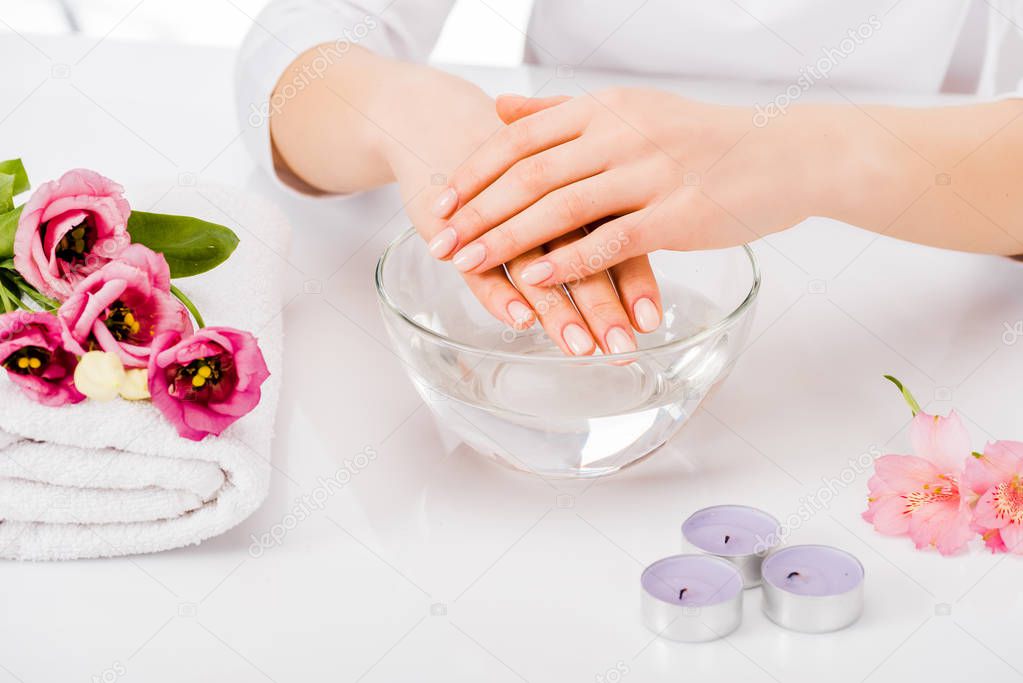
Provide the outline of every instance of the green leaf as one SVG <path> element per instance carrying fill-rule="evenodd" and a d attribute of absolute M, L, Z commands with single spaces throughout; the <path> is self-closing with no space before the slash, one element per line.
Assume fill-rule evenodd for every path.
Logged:
<path fill-rule="evenodd" d="M 239 240 L 233 231 L 224 226 L 190 217 L 132 211 L 128 221 L 127 228 L 133 242 L 142 244 L 164 255 L 169 265 L 172 278 L 187 277 L 209 271 L 227 260 L 236 248 Z"/>
<path fill-rule="evenodd" d="M 0 214 L 0 259 L 5 259 L 13 257 L 14 253 L 13 249 L 15 234 L 17 229 L 18 221 L 23 207 L 19 207 L 14 209 Z"/>
<path fill-rule="evenodd" d="M 15 177 L 12 175 L 0 173 L 0 211 L 6 212 L 14 208 L 13 195 L 14 197 L 13 188 L 14 190 Z"/>
<path fill-rule="evenodd" d="M 14 177 L 12 184 L 12 189 L 13 197 L 30 189 L 30 185 L 27 173 L 20 158 L 0 161 L 0 174 L 10 175 Z"/>
<path fill-rule="evenodd" d="M 904 399 L 910 408 L 914 416 L 921 412 L 921 408 L 917 401 L 909 390 L 896 378 L 890 375 L 884 375 L 884 378 L 890 381 L 899 389 L 902 394 Z"/>

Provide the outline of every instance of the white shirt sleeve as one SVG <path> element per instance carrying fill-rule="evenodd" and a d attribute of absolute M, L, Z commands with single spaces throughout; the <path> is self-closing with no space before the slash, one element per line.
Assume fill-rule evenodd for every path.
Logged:
<path fill-rule="evenodd" d="M 269 115 L 284 105 L 289 97 L 323 75 L 322 71 L 343 57 L 352 45 L 359 45 L 378 53 L 413 61 L 425 61 L 439 35 L 454 0 L 273 0 L 257 16 L 239 51 L 235 74 L 236 102 L 243 139 L 250 152 L 263 168 L 287 186 L 306 194 L 316 194 L 313 189 L 275 163 L 269 132 Z M 277 95 L 272 94 L 285 70 L 302 52 L 319 45 L 319 55 L 305 70 L 282 84 Z"/>
<path fill-rule="evenodd" d="M 1000 99 L 1023 98 L 1023 81 L 1012 75 L 1019 72 L 1005 66 L 1007 62 L 1019 59 L 1019 55 L 1023 54 L 1023 0 L 976 0 L 986 2 L 989 10 L 988 35 L 986 45 L 987 52 L 977 94 Z"/>

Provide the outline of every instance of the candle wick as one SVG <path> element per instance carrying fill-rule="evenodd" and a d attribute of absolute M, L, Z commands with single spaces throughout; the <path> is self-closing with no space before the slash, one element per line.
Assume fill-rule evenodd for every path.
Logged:
<path fill-rule="evenodd" d="M 679 593 L 679 600 L 683 600 L 684 598 L 684 594 L 687 590 L 687 588 L 682 588 Z"/>
<path fill-rule="evenodd" d="M 729 534 L 724 537 L 724 542 L 727 543 L 729 542 L 730 538 Z"/>
<path fill-rule="evenodd" d="M 800 575 L 798 571 L 795 571 L 791 572 L 787 575 L 787 579 L 791 580 L 792 578 Z"/>

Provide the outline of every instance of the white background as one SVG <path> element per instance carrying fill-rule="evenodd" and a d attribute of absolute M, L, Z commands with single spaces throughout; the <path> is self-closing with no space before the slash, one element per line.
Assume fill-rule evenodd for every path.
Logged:
<path fill-rule="evenodd" d="M 72 32 L 67 12 L 71 13 L 80 33 L 95 37 L 107 35 L 117 40 L 169 41 L 233 47 L 239 44 L 265 0 L 65 0 L 0 0 L 0 32 L 5 30 L 41 34 L 65 34 Z M 510 66 L 520 62 L 531 0 L 457 0 L 431 59 L 442 62 Z"/>
<path fill-rule="evenodd" d="M 1023 266 L 1010 260 L 925 249 L 827 221 L 809 223 L 755 244 L 766 273 L 754 329 L 732 376 L 708 399 L 679 436 L 640 466 L 599 482 L 552 482 L 504 470 L 461 448 L 450 451 L 389 348 L 373 295 L 372 270 L 383 245 L 407 225 L 392 187 L 329 206 L 278 198 L 296 230 L 282 310 L 288 342 L 270 499 L 239 527 L 200 546 L 140 557 L 61 563 L 0 563 L 0 681 L 445 681 L 598 681 L 625 666 L 624 683 L 655 681 L 1010 681 L 1023 679 L 1021 559 L 988 554 L 978 547 L 953 560 L 914 550 L 907 539 L 882 538 L 860 519 L 869 474 L 848 464 L 867 451 L 906 452 L 909 412 L 880 374 L 890 371 L 908 382 L 929 412 L 962 411 L 977 449 L 989 438 L 1023 438 L 1019 396 L 1023 367 Z M 123 183 L 136 206 L 170 211 L 156 200 L 185 177 L 273 192 L 241 147 L 229 86 L 233 55 L 224 47 L 184 48 L 148 40 L 241 38 L 247 19 L 227 1 L 138 4 L 112 3 L 85 38 L 34 35 L 63 32 L 41 2 L 4 2 L 0 17 L 33 37 L 0 36 L 1 148 L 17 146 L 39 180 L 77 165 L 94 167 Z M 759 591 L 747 592 L 743 624 L 733 637 L 691 647 L 655 639 L 638 620 L 638 578 L 643 565 L 679 550 L 679 523 L 697 508 L 731 501 L 759 506 L 786 520 L 812 497 L 819 503 L 789 541 L 833 544 L 855 553 L 867 567 L 866 608 L 862 621 L 842 632 L 814 637 L 777 629 L 760 613 Z M 278 544 L 253 554 L 251 541 L 283 522 L 300 496 L 308 496 L 369 445 L 380 456 Z M 524 69 L 460 70 L 491 93 L 532 88 L 552 77 Z M 761 100 L 775 90 L 681 81 L 671 86 L 695 98 Z M 487 38 L 494 59 L 517 61 L 516 30 L 497 16 L 492 27 L 506 44 Z M 176 13 L 188 17 L 187 25 L 163 20 Z M 829 483 L 851 471 L 849 483 Z"/>

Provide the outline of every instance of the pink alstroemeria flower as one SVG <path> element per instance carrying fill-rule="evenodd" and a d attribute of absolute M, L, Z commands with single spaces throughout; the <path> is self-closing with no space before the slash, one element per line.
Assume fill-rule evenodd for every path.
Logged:
<path fill-rule="evenodd" d="M 130 210 L 120 185 L 91 170 L 75 169 L 66 173 L 57 180 L 44 183 L 36 189 L 22 209 L 14 239 L 14 265 L 26 281 L 48 296 L 62 301 L 68 297 L 76 284 L 122 253 L 131 242 L 126 228 Z"/>
<path fill-rule="evenodd" d="M 976 454 L 967 461 L 965 472 L 965 486 L 979 497 L 973 515 L 973 528 L 980 533 L 988 548 L 995 552 L 1010 552 L 1023 555 L 1023 443 L 1014 441 L 995 441 L 987 444 L 982 454 Z"/>
<path fill-rule="evenodd" d="M 63 348 L 60 327 L 55 317 L 49 313 L 16 311 L 0 316 L 0 366 L 7 370 L 9 377 L 32 399 L 46 406 L 59 406 L 81 402 L 86 397 L 75 389 L 73 378 L 78 359 Z"/>
<path fill-rule="evenodd" d="M 134 244 L 124 251 L 120 256 L 80 282 L 57 312 L 61 324 L 66 348 L 79 356 L 93 349 L 116 353 L 127 368 L 147 368 L 152 343 L 159 334 L 170 331 L 188 334 L 193 330 L 187 309 L 170 294 L 169 268 L 163 256 L 140 244 Z"/>
<path fill-rule="evenodd" d="M 181 436 L 198 442 L 210 434 L 219 435 L 230 425 L 255 408 L 261 397 L 260 386 L 270 376 L 256 338 L 249 333 L 225 327 L 205 327 L 186 339 L 177 331 L 160 335 L 155 342 L 149 364 L 148 381 L 153 404 L 173 423 Z"/>
<path fill-rule="evenodd" d="M 880 533 L 887 535 L 909 535 L 918 549 L 933 546 L 943 555 L 955 554 L 964 548 L 973 535 L 970 525 L 971 517 L 968 501 L 960 493 L 963 463 L 971 452 L 968 434 L 959 416 L 953 411 L 947 418 L 918 412 L 911 425 L 910 436 L 915 455 L 885 455 L 875 460 L 875 474 L 868 482 L 869 493 L 868 508 L 862 515 Z"/>

